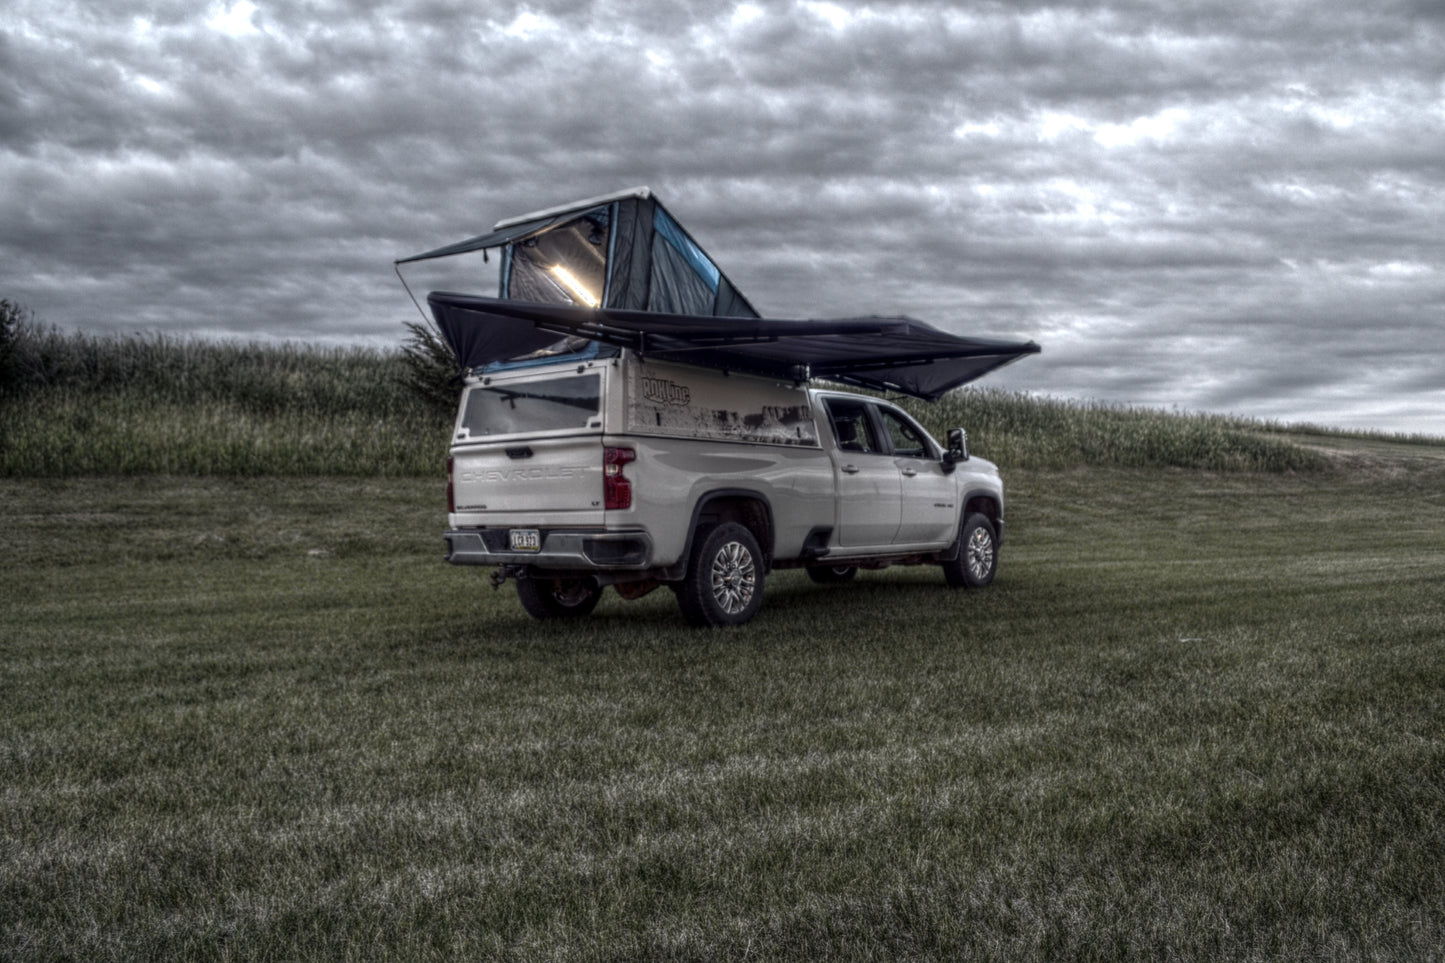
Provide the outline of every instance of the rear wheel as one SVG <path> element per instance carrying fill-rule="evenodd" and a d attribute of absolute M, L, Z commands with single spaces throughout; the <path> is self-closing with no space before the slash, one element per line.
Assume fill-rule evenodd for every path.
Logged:
<path fill-rule="evenodd" d="M 677 589 L 679 605 L 686 620 L 694 626 L 736 626 L 749 621 L 761 607 L 763 592 L 763 560 L 757 541 L 747 528 L 734 521 L 697 531 L 686 577 Z"/>
<path fill-rule="evenodd" d="M 524 577 L 516 580 L 518 596 L 523 608 L 533 617 L 540 620 L 584 617 L 596 607 L 603 590 L 586 579 L 575 579 L 536 577 Z"/>
<path fill-rule="evenodd" d="M 854 579 L 858 572 L 858 566 L 836 565 L 838 566 L 810 566 L 806 568 L 807 575 L 815 584 L 838 584 L 850 582 Z"/>
<path fill-rule="evenodd" d="M 950 586 L 976 588 L 991 584 L 996 571 L 998 559 L 998 548 L 995 530 L 988 517 L 980 513 L 972 513 L 966 516 L 961 527 L 959 551 L 956 559 L 943 563 L 942 567 L 946 580 Z"/>

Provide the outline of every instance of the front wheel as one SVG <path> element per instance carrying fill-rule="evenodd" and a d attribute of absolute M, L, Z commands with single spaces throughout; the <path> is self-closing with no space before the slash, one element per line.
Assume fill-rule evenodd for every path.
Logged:
<path fill-rule="evenodd" d="M 677 588 L 677 596 L 684 618 L 694 626 L 735 626 L 748 622 L 761 607 L 763 592 L 763 559 L 756 539 L 746 527 L 733 521 L 697 532 L 686 577 Z"/>
<path fill-rule="evenodd" d="M 516 580 L 519 601 L 526 612 L 538 620 L 577 618 L 589 615 L 597 605 L 603 590 L 586 579 L 565 579 L 538 577 L 523 577 Z"/>
<path fill-rule="evenodd" d="M 947 583 L 953 587 L 977 588 L 986 586 L 993 581 L 998 561 L 998 545 L 995 530 L 987 516 L 979 513 L 972 513 L 966 516 L 961 527 L 959 550 L 956 559 L 942 563 L 942 567 Z"/>

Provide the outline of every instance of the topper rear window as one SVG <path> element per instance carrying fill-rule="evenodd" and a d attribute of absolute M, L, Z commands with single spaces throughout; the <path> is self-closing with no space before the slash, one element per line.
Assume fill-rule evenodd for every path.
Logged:
<path fill-rule="evenodd" d="M 467 393 L 458 430 L 458 438 L 537 433 L 565 430 L 601 429 L 601 377 L 597 373 L 551 379 L 473 386 Z"/>

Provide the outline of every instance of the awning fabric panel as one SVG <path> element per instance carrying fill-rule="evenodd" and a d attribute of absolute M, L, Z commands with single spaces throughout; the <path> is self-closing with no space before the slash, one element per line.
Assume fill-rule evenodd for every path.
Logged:
<path fill-rule="evenodd" d="M 798 380 L 820 377 L 884 391 L 895 391 L 930 400 L 1040 349 L 1036 343 L 956 336 L 910 318 L 858 318 L 817 321 L 730 317 L 725 318 L 528 302 L 440 292 L 429 294 L 428 302 L 439 327 L 465 368 L 474 368 L 548 346 L 560 336 L 572 335 L 632 349 L 647 357 Z"/>
<path fill-rule="evenodd" d="M 397 265 L 430 259 L 444 257 L 502 246 L 541 232 L 575 217 L 575 212 L 562 214 L 514 225 L 396 261 Z"/>

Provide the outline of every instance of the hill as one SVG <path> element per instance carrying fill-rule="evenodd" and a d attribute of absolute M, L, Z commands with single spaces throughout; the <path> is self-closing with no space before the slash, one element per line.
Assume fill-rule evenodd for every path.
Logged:
<path fill-rule="evenodd" d="M 416 374 L 401 351 L 204 342 L 152 336 L 104 337 L 30 330 L 23 357 L 0 391 L 0 476 L 53 477 L 72 475 L 338 476 L 361 475 L 396 477 L 438 474 L 443 466 L 451 416 L 448 401 L 417 389 Z M 973 451 L 1010 469 L 1059 469 L 1074 466 L 1200 469 L 1233 472 L 1318 472 L 1330 470 L 1329 435 L 1238 419 L 1043 399 L 985 389 L 963 389 L 934 404 L 904 402 L 938 438 L 956 424 L 968 428 Z"/>

